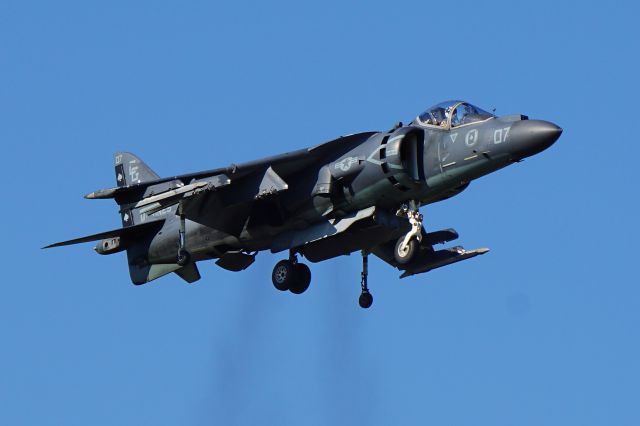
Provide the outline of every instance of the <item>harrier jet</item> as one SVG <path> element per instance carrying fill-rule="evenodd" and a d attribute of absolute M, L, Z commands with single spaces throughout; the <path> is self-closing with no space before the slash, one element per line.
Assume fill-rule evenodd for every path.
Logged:
<path fill-rule="evenodd" d="M 272 281 L 276 289 L 299 294 L 307 290 L 311 281 L 310 269 L 300 258 L 314 263 L 359 251 L 362 256 L 360 307 L 367 308 L 374 302 L 367 283 L 368 255 L 373 254 L 401 272 L 401 278 L 425 272 L 486 253 L 489 249 L 466 250 L 459 246 L 441 249 L 433 247 L 459 238 L 455 230 L 425 230 L 419 207 L 441 201 L 461 193 L 473 180 L 545 150 L 559 138 L 562 129 L 551 122 L 531 119 L 524 115 L 497 116 L 464 101 L 447 101 L 431 107 L 406 126 L 399 123 L 388 131 L 355 133 L 308 148 L 258 160 L 205 171 L 161 178 L 135 155 L 125 152 L 115 153 L 116 187 L 98 190 L 84 197 L 88 199 L 115 199 L 123 222 L 121 228 L 50 245 L 46 248 L 100 240 L 94 250 L 103 256 L 126 250 L 131 280 L 137 286 L 173 272 L 190 284 L 201 278 L 196 262 L 214 259 L 217 265 L 230 271 L 242 271 L 253 263 L 258 252 L 287 253 L 273 268 Z"/>

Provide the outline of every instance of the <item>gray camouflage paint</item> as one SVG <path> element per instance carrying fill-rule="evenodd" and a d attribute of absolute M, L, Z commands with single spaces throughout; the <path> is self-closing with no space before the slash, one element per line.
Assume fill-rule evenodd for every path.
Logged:
<path fill-rule="evenodd" d="M 483 253 L 460 252 L 455 248 L 436 259 L 432 249 L 417 265 L 401 267 L 389 256 L 388 246 L 406 231 L 407 224 L 393 215 L 400 205 L 415 199 L 421 206 L 443 200 L 459 193 L 473 180 L 543 151 L 557 140 L 563 130 L 552 123 L 517 115 L 491 118 L 457 127 L 428 125 L 417 119 L 408 125 L 385 132 L 368 132 L 347 136 L 307 149 L 229 167 L 162 179 L 131 153 L 115 153 L 116 187 L 91 193 L 86 198 L 114 198 L 119 205 L 124 228 L 51 245 L 50 247 L 102 239 L 95 250 L 104 255 L 126 250 L 133 283 L 139 284 L 150 281 L 167 273 L 176 272 L 189 283 L 200 277 L 194 263 L 183 269 L 175 263 L 179 224 L 177 202 L 183 200 L 186 219 L 186 247 L 194 261 L 220 258 L 217 264 L 232 270 L 244 269 L 253 262 L 254 252 L 265 250 L 279 251 L 291 249 L 316 261 L 363 249 L 372 252 L 405 272 L 403 276 L 428 270 Z M 369 228 L 349 232 L 355 225 L 366 223 Z"/>

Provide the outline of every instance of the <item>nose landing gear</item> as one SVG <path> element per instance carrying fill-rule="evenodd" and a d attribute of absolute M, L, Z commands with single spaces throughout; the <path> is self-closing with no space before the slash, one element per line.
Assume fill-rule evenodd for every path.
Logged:
<path fill-rule="evenodd" d="M 412 260 L 418 249 L 419 244 L 422 240 L 423 215 L 419 213 L 417 203 L 413 201 L 408 205 L 403 205 L 396 213 L 397 216 L 403 217 L 407 217 L 411 226 L 411 230 L 404 236 L 399 238 L 396 244 L 394 252 L 394 258 L 398 263 L 403 265 L 408 263 Z"/>
<path fill-rule="evenodd" d="M 399 238 L 395 246 L 394 257 L 397 263 L 403 265 L 412 261 L 418 251 L 422 238 L 423 216 L 418 209 L 419 203 L 415 201 L 410 202 L 401 206 L 396 213 L 397 216 L 406 217 L 411 225 L 411 229 L 406 235 Z M 368 288 L 368 258 L 369 252 L 366 250 L 362 250 L 361 293 L 359 299 L 359 305 L 365 309 L 370 308 L 373 302 L 373 297 Z"/>

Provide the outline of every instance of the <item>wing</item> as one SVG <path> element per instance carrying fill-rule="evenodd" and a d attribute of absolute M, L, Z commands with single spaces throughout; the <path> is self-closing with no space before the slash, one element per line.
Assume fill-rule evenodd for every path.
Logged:
<path fill-rule="evenodd" d="M 263 211 L 270 209 L 263 203 L 273 196 L 289 189 L 288 177 L 301 172 L 331 156 L 340 155 L 372 136 L 376 132 L 366 132 L 339 138 L 311 148 L 296 151 L 224 168 L 158 179 L 120 187 L 94 191 L 84 197 L 91 199 L 114 198 L 121 207 L 121 211 L 134 219 L 134 223 L 146 222 L 153 214 L 182 202 L 184 215 L 188 219 L 233 235 L 239 235 L 255 209 Z"/>
<path fill-rule="evenodd" d="M 395 239 L 408 231 L 408 222 L 386 211 L 372 206 L 337 219 L 327 219 L 300 230 L 293 230 L 280 234 L 275 239 L 271 248 L 274 253 L 288 249 L 295 248 L 309 260 L 313 262 L 317 262 L 343 255 L 365 248 L 373 247 Z"/>
<path fill-rule="evenodd" d="M 183 184 L 191 183 L 214 176 L 227 175 L 234 181 L 255 173 L 259 173 L 271 168 L 279 175 L 285 177 L 303 170 L 316 161 L 330 154 L 338 155 L 369 138 L 378 132 L 364 132 L 338 138 L 313 147 L 239 164 L 232 164 L 228 167 L 208 170 L 199 172 L 156 179 L 120 187 L 97 190 L 84 196 L 88 199 L 101 199 L 114 198 L 120 204 L 131 202 L 131 198 L 139 200 L 149 196 L 149 188 L 158 186 L 167 183 L 179 182 Z"/>
<path fill-rule="evenodd" d="M 372 253 L 387 263 L 403 272 L 401 278 L 425 272 L 480 255 L 487 253 L 490 249 L 484 248 L 472 250 L 466 250 L 460 246 L 453 247 L 440 250 L 435 250 L 433 246 L 458 239 L 458 234 L 453 228 L 429 233 L 423 232 L 422 240 L 419 247 L 419 250 L 415 257 L 410 263 L 403 265 L 397 262 L 394 255 L 396 240 L 391 240 L 383 244 L 378 245 L 371 250 Z"/>

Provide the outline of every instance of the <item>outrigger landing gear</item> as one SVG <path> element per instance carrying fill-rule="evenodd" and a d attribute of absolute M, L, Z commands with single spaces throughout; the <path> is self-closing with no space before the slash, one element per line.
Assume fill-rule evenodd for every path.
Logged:
<path fill-rule="evenodd" d="M 187 265 L 190 261 L 190 253 L 186 249 L 186 220 L 184 215 L 182 202 L 180 202 L 178 206 L 178 213 L 180 222 L 179 229 L 179 235 L 178 248 L 177 259 L 176 261 L 178 265 L 183 266 Z"/>
<path fill-rule="evenodd" d="M 361 284 L 361 294 L 359 298 L 359 305 L 363 308 L 367 309 L 372 305 L 373 301 L 373 297 L 369 291 L 367 283 L 368 273 L 368 254 L 369 254 L 366 250 L 362 250 L 362 261 Z"/>
<path fill-rule="evenodd" d="M 307 290 L 311 281 L 311 273 L 309 268 L 307 265 L 298 262 L 296 254 L 292 251 L 290 251 L 289 259 L 282 260 L 275 265 L 272 274 L 272 282 L 275 288 L 281 291 L 289 291 L 295 294 L 301 294 Z"/>
<path fill-rule="evenodd" d="M 423 215 L 419 213 L 418 207 L 419 205 L 416 201 L 412 201 L 407 205 L 402 205 L 400 209 L 396 212 L 396 215 L 402 217 L 407 217 L 411 226 L 411 230 L 404 236 L 399 238 L 395 246 L 394 255 L 395 260 L 400 264 L 406 264 L 410 262 L 418 250 L 419 243 L 421 242 L 422 238 Z"/>

